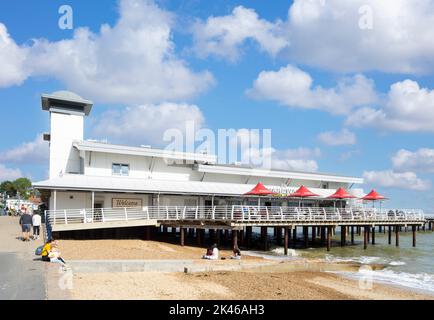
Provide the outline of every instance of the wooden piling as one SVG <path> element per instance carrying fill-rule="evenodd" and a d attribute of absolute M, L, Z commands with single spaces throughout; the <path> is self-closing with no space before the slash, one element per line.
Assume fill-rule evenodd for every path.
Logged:
<path fill-rule="evenodd" d="M 277 231 L 276 229 L 276 236 L 277 244 L 280 246 L 282 243 L 282 231 L 281 227 L 276 227 Z"/>
<path fill-rule="evenodd" d="M 365 251 L 367 249 L 368 239 L 368 227 L 365 226 L 364 229 L 364 233 L 363 231 L 364 237 L 364 247 Z"/>
<path fill-rule="evenodd" d="M 397 226 L 396 224 L 395 229 L 395 237 L 396 247 L 399 247 L 399 232 L 400 226 Z"/>
<path fill-rule="evenodd" d="M 412 245 L 414 247 L 416 247 L 416 227 L 414 224 L 412 227 L 412 234 L 413 238 Z"/>
<path fill-rule="evenodd" d="M 320 240 L 322 245 L 325 245 L 326 239 L 326 228 L 324 227 L 320 227 L 320 232 L 321 232 L 320 236 Z"/>
<path fill-rule="evenodd" d="M 314 225 L 312 228 L 312 243 L 315 244 L 316 240 L 317 233 L 317 229 Z"/>
<path fill-rule="evenodd" d="M 246 244 L 247 248 L 250 248 L 251 244 L 252 232 L 252 228 L 253 227 L 249 226 L 247 227 L 246 228 Z"/>
<path fill-rule="evenodd" d="M 238 247 L 238 230 L 233 230 L 232 228 L 232 246 L 234 247 Z"/>
<path fill-rule="evenodd" d="M 303 227 L 304 243 L 304 247 L 307 248 L 308 248 L 309 244 L 309 240 L 308 227 L 304 226 L 306 227 Z"/>
<path fill-rule="evenodd" d="M 354 226 L 351 226 L 351 244 L 354 244 Z"/>
<path fill-rule="evenodd" d="M 181 246 L 184 246 L 184 242 L 185 238 L 184 240 L 185 234 L 185 228 L 181 227 L 180 228 L 180 242 Z"/>
<path fill-rule="evenodd" d="M 372 245 L 375 245 L 375 227 L 376 226 L 372 227 Z"/>
<path fill-rule="evenodd" d="M 345 246 L 345 237 L 346 233 L 345 226 L 341 226 L 341 247 Z"/>
<path fill-rule="evenodd" d="M 392 242 L 391 238 L 392 240 L 392 227 L 390 224 L 388 227 L 388 243 L 390 246 Z"/>
<path fill-rule="evenodd" d="M 288 253 L 288 248 L 289 236 L 289 232 L 290 232 L 288 227 L 285 227 L 284 230 L 284 255 L 286 256 Z"/>
<path fill-rule="evenodd" d="M 297 237 L 297 227 L 294 227 L 293 232 L 293 244 L 294 248 L 296 247 Z"/>
<path fill-rule="evenodd" d="M 327 251 L 330 251 L 331 249 L 331 236 L 333 228 L 332 226 L 328 226 L 327 229 Z"/>
<path fill-rule="evenodd" d="M 196 229 L 196 235 L 197 245 L 201 246 L 199 245 L 203 244 L 201 242 L 201 231 L 200 229 Z"/>

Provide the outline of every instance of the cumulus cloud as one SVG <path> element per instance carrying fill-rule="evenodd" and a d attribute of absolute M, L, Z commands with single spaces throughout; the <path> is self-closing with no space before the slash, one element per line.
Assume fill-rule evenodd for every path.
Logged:
<path fill-rule="evenodd" d="M 25 47 L 20 48 L 10 36 L 5 25 L 0 22 L 0 64 L 1 68 L 0 77 L 0 87 L 7 87 L 13 85 L 20 85 L 28 76 L 28 71 L 26 71 L 24 64 L 26 60 L 27 54 L 27 48 Z"/>
<path fill-rule="evenodd" d="M 352 1 L 330 0 L 325 1 L 319 0 L 308 1 L 302 0 L 295 0 L 290 8 L 288 18 L 288 33 L 292 44 L 288 55 L 298 62 L 336 71 L 357 72 L 372 70 L 403 73 L 425 73 L 434 69 L 434 44 L 431 40 L 434 36 L 434 31 L 431 27 L 434 23 L 434 2 L 429 0 L 416 0 L 412 1 L 402 0 L 358 0 Z"/>
<path fill-rule="evenodd" d="M 431 181 L 419 178 L 415 173 L 410 171 L 404 172 L 396 172 L 392 170 L 387 170 L 383 171 L 366 171 L 362 174 L 366 184 L 372 184 L 381 187 L 395 188 L 404 189 L 424 191 L 431 188 Z"/>
<path fill-rule="evenodd" d="M 39 134 L 33 141 L 23 143 L 18 146 L 2 152 L 0 152 L 0 161 L 9 163 L 30 164 L 44 164 L 48 162 L 49 156 L 49 143 L 43 140 L 43 135 Z"/>
<path fill-rule="evenodd" d="M 45 39 L 36 39 L 30 48 L 17 47 L 0 27 L 0 62 L 12 70 L 10 78 L 2 79 L 4 71 L 0 77 L 0 85 L 17 84 L 21 82 L 28 76 L 48 76 L 58 79 L 71 90 L 79 92 L 83 96 L 102 102 L 135 104 L 165 101 L 178 101 L 188 99 L 206 90 L 214 81 L 212 75 L 206 71 L 196 73 L 188 68 L 187 63 L 176 56 L 172 36 L 173 15 L 161 9 L 152 0 L 121 0 L 119 8 L 120 17 L 114 26 L 102 25 L 98 33 L 93 33 L 87 28 L 79 28 L 75 30 L 73 38 L 52 42 Z"/>
<path fill-rule="evenodd" d="M 242 46 L 248 40 L 252 40 L 258 44 L 261 50 L 273 56 L 289 45 L 289 40 L 283 36 L 282 21 L 270 22 L 259 18 L 258 14 L 253 9 L 249 9 L 242 6 L 238 6 L 233 9 L 231 14 L 219 17 L 210 17 L 205 21 L 196 21 L 193 27 L 194 43 L 194 51 L 201 57 L 205 57 L 213 55 L 233 61 L 239 58 Z"/>
<path fill-rule="evenodd" d="M 413 152 L 408 150 L 402 149 L 397 152 L 392 158 L 392 163 L 395 170 L 400 171 L 409 171 L 429 173 L 434 173 L 434 149 L 425 148 L 421 148 Z"/>
<path fill-rule="evenodd" d="M 248 96 L 258 99 L 271 100 L 287 106 L 308 109 L 320 109 L 335 114 L 347 114 L 353 107 L 366 105 L 377 101 L 377 95 L 375 91 L 373 81 L 359 74 L 352 77 L 342 78 L 334 88 L 324 88 L 320 86 L 313 86 L 313 79 L 309 74 L 291 64 L 276 71 L 262 71 L 254 82 L 252 88 L 246 91 Z"/>
<path fill-rule="evenodd" d="M 345 128 L 339 132 L 331 131 L 329 131 L 323 132 L 318 135 L 318 139 L 323 143 L 327 145 L 334 146 L 348 145 L 352 145 L 356 144 L 356 135 L 352 132 Z"/>
<path fill-rule="evenodd" d="M 346 119 L 346 124 L 358 127 L 374 127 L 380 130 L 390 130 L 411 132 L 414 131 L 434 131 L 434 91 L 427 88 L 421 88 L 417 82 L 410 80 L 403 80 L 405 81 L 395 83 L 391 86 L 386 98 L 378 108 L 364 107 L 357 110 Z"/>
<path fill-rule="evenodd" d="M 228 15 L 208 18 L 205 22 L 199 21 L 194 28 L 195 42 L 195 50 L 204 56 L 212 54 L 234 60 L 238 57 L 246 40 L 251 39 L 257 43 L 262 50 L 274 56 L 278 54 L 294 62 L 340 72 L 361 72 L 375 70 L 394 73 L 427 73 L 434 70 L 434 44 L 431 40 L 434 36 L 434 2 L 430 0 L 356 0 L 352 1 L 330 0 L 294 0 L 290 6 L 286 20 L 268 21 L 259 17 L 254 10 L 238 6 Z"/>
<path fill-rule="evenodd" d="M 113 142 L 131 145 L 149 144 L 154 145 L 162 145 L 164 132 L 168 129 L 178 129 L 185 133 L 186 121 L 193 121 L 196 128 L 200 128 L 205 121 L 202 113 L 196 105 L 169 103 L 163 103 L 156 105 L 146 105 L 109 110 L 94 120 L 92 127 L 92 135 L 101 138 L 108 138 Z"/>
<path fill-rule="evenodd" d="M 0 182 L 8 180 L 14 180 L 23 176 L 22 173 L 19 169 L 9 168 L 2 164 L 0 164 Z"/>

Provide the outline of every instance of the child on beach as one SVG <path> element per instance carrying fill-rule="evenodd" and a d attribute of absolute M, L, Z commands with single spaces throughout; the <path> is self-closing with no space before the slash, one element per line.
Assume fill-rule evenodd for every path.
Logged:
<path fill-rule="evenodd" d="M 235 245 L 233 249 L 233 256 L 229 257 L 232 259 L 240 260 L 241 258 L 241 252 L 238 246 Z"/>

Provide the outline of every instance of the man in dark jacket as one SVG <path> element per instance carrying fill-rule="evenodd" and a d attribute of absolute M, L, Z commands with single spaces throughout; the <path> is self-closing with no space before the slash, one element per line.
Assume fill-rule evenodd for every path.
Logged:
<path fill-rule="evenodd" d="M 22 208 L 23 213 L 20 218 L 19 222 L 21 226 L 23 235 L 23 241 L 30 241 L 30 233 L 32 226 L 32 217 L 29 213 L 28 215 L 27 211 L 25 207 L 23 210 Z"/>

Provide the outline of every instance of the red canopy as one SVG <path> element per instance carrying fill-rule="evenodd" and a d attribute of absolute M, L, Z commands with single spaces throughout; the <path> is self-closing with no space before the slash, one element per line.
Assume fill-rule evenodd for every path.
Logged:
<path fill-rule="evenodd" d="M 345 199 L 356 198 L 356 197 L 350 194 L 344 189 L 343 188 L 339 188 L 335 193 L 328 197 L 326 198 L 333 199 Z"/>
<path fill-rule="evenodd" d="M 252 190 L 244 194 L 245 195 L 253 195 L 257 196 L 266 195 L 273 195 L 277 194 L 277 193 L 270 190 L 265 187 L 262 183 L 258 183 Z"/>
<path fill-rule="evenodd" d="M 381 195 L 374 189 L 372 191 L 360 199 L 367 200 L 373 200 L 371 201 L 383 200 L 388 199 L 385 196 Z"/>
<path fill-rule="evenodd" d="M 289 195 L 289 197 L 294 197 L 299 198 L 310 197 L 319 196 L 319 195 L 312 192 L 309 189 L 302 185 L 297 191 Z"/>

